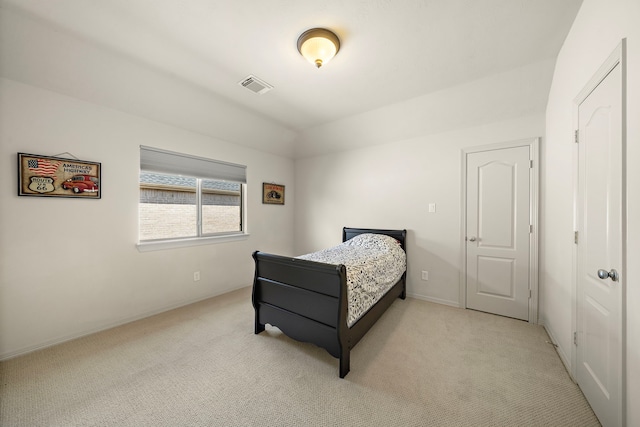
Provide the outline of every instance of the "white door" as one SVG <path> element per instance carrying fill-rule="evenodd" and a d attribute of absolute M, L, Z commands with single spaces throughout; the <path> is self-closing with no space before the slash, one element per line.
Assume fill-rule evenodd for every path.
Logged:
<path fill-rule="evenodd" d="M 529 321 L 530 275 L 530 146 L 517 147 L 467 153 L 466 164 L 466 306 L 469 308 Z"/>
<path fill-rule="evenodd" d="M 622 285 L 622 201 L 622 80 L 621 65 L 619 61 L 605 77 L 578 105 L 578 191 L 576 217 L 578 230 L 576 279 L 577 305 L 577 334 L 575 339 L 577 355 L 576 380 L 600 421 L 606 427 L 623 425 L 622 412 L 623 362 L 622 309 L 623 298 Z"/>

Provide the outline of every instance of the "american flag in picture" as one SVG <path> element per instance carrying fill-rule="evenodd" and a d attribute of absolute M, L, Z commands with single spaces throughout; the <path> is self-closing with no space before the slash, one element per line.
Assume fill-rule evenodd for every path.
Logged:
<path fill-rule="evenodd" d="M 46 159 L 27 159 L 27 168 L 35 174 L 39 176 L 49 176 L 55 174 L 61 162 L 59 161 L 53 161 Z"/>

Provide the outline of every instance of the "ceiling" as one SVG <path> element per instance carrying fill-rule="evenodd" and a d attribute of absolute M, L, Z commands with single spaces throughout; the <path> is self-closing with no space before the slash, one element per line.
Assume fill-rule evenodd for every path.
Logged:
<path fill-rule="evenodd" d="M 536 63 L 545 63 L 543 83 L 547 95 L 554 61 L 581 4 L 581 0 L 257 0 L 242 1 L 220 0 L 1 0 L 0 6 L 21 13 L 96 46 L 135 61 L 221 100 L 238 112 L 270 122 L 275 139 L 280 138 L 291 143 L 269 151 L 292 156 L 315 154 L 321 151 L 301 148 L 303 144 L 319 144 L 314 135 L 336 123 L 446 90 Z M 296 48 L 297 36 L 312 27 L 325 27 L 334 31 L 341 39 L 341 49 L 333 60 L 319 70 L 301 58 Z M 275 88 L 260 96 L 237 84 L 251 73 Z"/>

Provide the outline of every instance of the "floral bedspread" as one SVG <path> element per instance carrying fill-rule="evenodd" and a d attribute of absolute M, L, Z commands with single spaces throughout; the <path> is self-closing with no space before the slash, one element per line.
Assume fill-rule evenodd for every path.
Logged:
<path fill-rule="evenodd" d="M 348 314 L 347 323 L 349 328 L 392 287 L 399 280 L 406 269 L 406 255 L 399 242 L 390 236 L 379 234 L 361 234 L 337 246 L 297 257 L 302 259 L 331 264 L 342 264 L 346 265 L 347 279 Z"/>

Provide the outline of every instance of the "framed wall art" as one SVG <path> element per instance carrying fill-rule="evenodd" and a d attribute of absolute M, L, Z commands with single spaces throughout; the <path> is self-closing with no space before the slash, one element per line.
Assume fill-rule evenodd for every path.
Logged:
<path fill-rule="evenodd" d="M 263 183 L 263 204 L 273 204 L 284 205 L 285 201 L 285 186 L 276 184 L 267 183 Z"/>
<path fill-rule="evenodd" d="M 18 196 L 74 197 L 78 198 L 101 199 L 101 163 L 80 160 L 23 153 L 18 153 Z"/>

